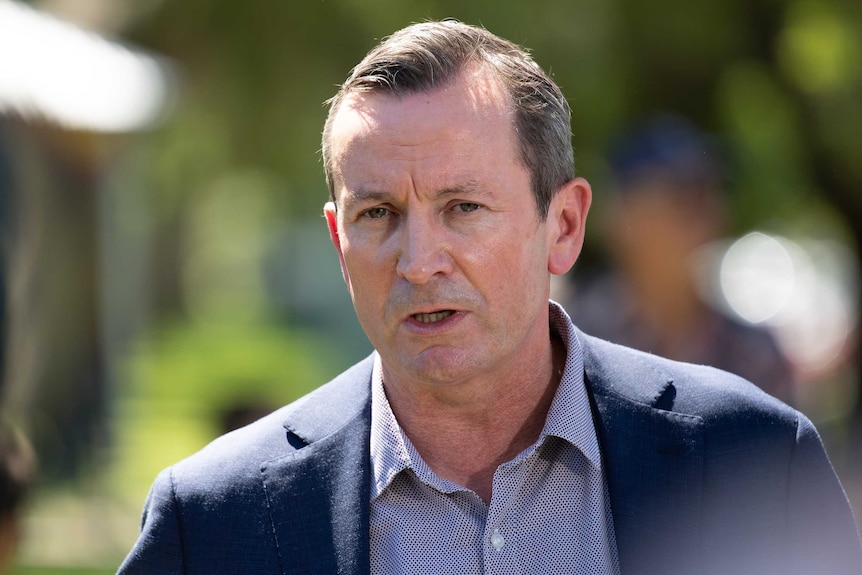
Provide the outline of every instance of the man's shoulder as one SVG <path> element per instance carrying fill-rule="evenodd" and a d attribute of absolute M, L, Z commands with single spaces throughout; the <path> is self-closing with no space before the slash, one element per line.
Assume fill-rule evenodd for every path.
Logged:
<path fill-rule="evenodd" d="M 214 490 L 225 488 L 236 489 L 245 479 L 258 483 L 262 466 L 268 462 L 288 456 L 309 444 L 334 432 L 361 413 L 370 379 L 371 358 L 367 358 L 310 393 L 246 426 L 218 437 L 202 449 L 164 471 L 162 475 L 169 475 L 175 488 Z"/>
<path fill-rule="evenodd" d="M 799 413 L 779 400 L 769 395 L 752 383 L 734 374 L 708 366 L 691 364 L 672 360 L 616 344 L 584 334 L 578 334 L 584 349 L 587 380 L 592 393 L 605 396 L 614 396 L 623 401 L 630 401 L 669 411 L 702 419 L 706 423 L 725 422 L 730 419 L 756 418 L 763 422 L 783 423 L 794 427 L 798 424 Z"/>

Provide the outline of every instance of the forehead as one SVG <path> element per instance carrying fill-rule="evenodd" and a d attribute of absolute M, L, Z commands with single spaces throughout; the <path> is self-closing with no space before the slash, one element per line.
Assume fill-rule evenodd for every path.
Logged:
<path fill-rule="evenodd" d="M 512 109 L 508 94 L 492 72 L 475 65 L 464 70 L 450 83 L 432 90 L 401 94 L 375 91 L 348 93 L 335 111 L 329 136 L 334 176 L 338 178 L 346 162 L 360 153 L 367 155 L 362 161 L 374 160 L 373 151 L 383 146 L 389 155 L 395 150 L 406 158 L 429 153 L 435 144 L 446 146 L 453 150 L 469 151 L 470 146 L 485 146 L 493 142 L 509 146 L 515 139 Z"/>

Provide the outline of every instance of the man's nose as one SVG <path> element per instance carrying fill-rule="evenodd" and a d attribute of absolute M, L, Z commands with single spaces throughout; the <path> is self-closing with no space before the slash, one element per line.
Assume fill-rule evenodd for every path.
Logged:
<path fill-rule="evenodd" d="M 399 237 L 399 248 L 397 268 L 398 275 L 413 284 L 424 284 L 437 274 L 446 275 L 452 271 L 452 261 L 448 246 L 445 239 L 445 233 L 436 222 L 407 217 L 404 222 Z"/>

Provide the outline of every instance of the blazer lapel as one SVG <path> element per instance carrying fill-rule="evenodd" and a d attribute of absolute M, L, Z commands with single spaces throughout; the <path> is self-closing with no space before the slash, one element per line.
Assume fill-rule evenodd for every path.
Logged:
<path fill-rule="evenodd" d="M 284 574 L 314 574 L 365 575 L 369 573 L 369 519 L 370 467 L 369 457 L 370 413 L 370 362 L 366 361 L 312 395 L 286 423 L 291 443 L 300 441 L 307 444 L 287 456 L 265 463 L 261 469 L 273 528 Z M 344 422 L 342 414 L 348 414 L 349 418 Z"/>
<path fill-rule="evenodd" d="M 638 361 L 642 357 L 584 336 L 586 384 L 591 396 L 608 485 L 621 573 L 653 574 L 696 573 L 701 546 L 703 455 L 702 419 L 671 411 L 675 394 L 673 382 L 649 363 Z"/>

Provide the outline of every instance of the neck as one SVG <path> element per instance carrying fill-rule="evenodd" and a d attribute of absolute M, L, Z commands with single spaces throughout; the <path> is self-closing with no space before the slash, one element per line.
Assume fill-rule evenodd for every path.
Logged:
<path fill-rule="evenodd" d="M 510 460 L 537 440 L 541 432 L 561 378 L 566 356 L 565 345 L 555 335 L 548 343 L 542 360 L 504 378 L 486 378 L 444 390 L 423 388 L 389 380 L 384 366 L 384 389 L 397 420 L 424 460 L 437 475 L 476 492 L 486 503 L 490 502 L 493 475 L 498 466 Z"/>

